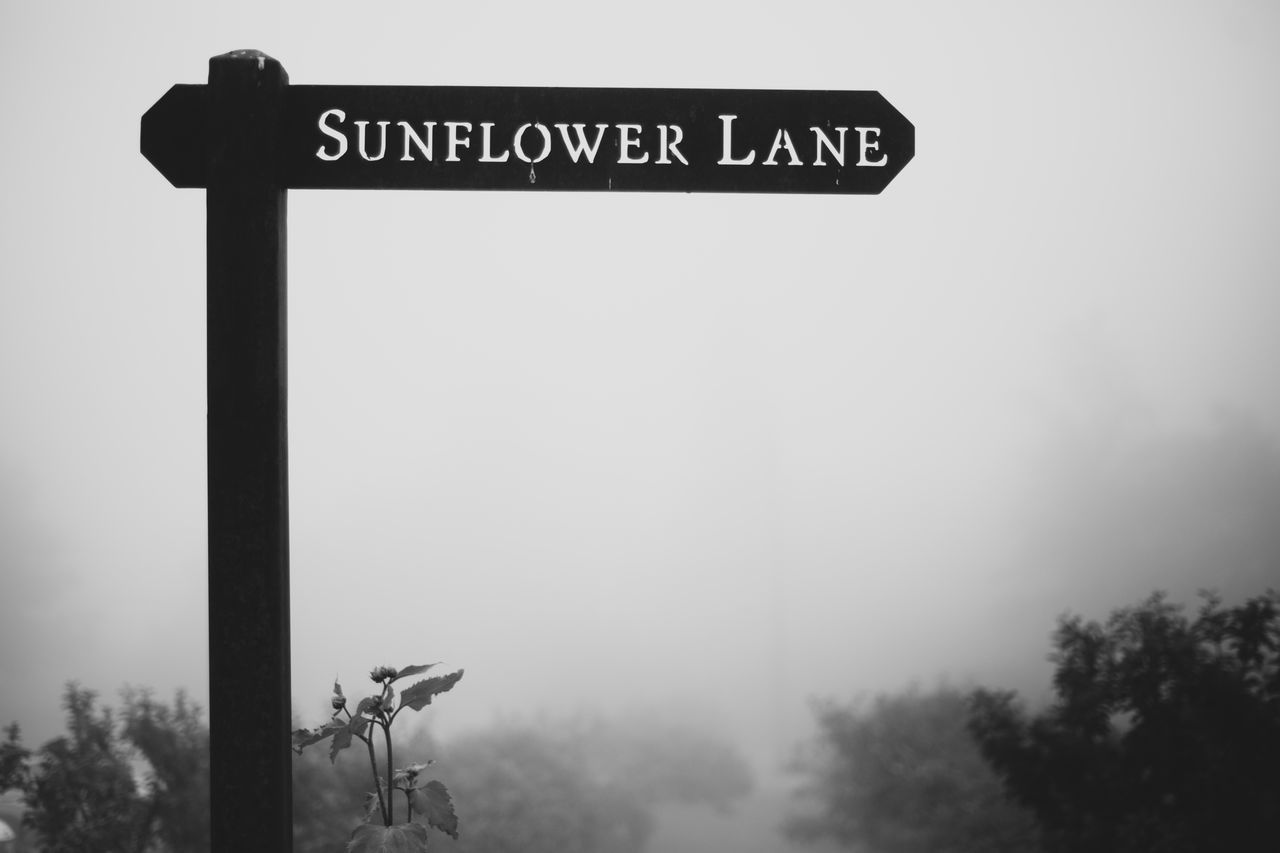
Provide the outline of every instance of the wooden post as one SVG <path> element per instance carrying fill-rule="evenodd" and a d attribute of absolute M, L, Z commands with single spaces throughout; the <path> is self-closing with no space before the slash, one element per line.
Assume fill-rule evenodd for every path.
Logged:
<path fill-rule="evenodd" d="M 210 59 L 207 123 L 207 318 L 209 629 L 212 849 L 217 853 L 287 853 L 292 850 L 291 754 L 289 748 L 291 714 L 286 402 L 286 192 L 279 177 L 277 153 L 288 77 L 277 61 L 256 51 L 237 51 Z"/>

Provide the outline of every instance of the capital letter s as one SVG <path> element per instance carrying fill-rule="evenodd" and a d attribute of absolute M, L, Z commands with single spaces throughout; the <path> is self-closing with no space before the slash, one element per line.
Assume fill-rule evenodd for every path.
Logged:
<path fill-rule="evenodd" d="M 348 146 L 348 142 L 344 134 L 326 124 L 330 117 L 335 117 L 338 123 L 345 121 L 345 113 L 338 109 L 331 109 L 324 112 L 318 120 L 318 128 L 325 135 L 337 141 L 337 148 L 335 153 L 330 154 L 326 152 L 324 146 L 317 149 L 316 156 L 320 159 L 327 161 L 336 161 L 346 153 Z"/>

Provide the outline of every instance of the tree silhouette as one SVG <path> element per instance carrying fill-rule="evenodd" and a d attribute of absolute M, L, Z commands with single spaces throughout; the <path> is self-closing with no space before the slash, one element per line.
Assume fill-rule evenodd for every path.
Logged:
<path fill-rule="evenodd" d="M 198 708 L 179 693 L 172 705 L 157 701 L 146 691 L 124 690 L 123 712 L 117 716 L 109 709 L 97 707 L 97 695 L 72 683 L 66 686 L 63 703 L 67 716 L 67 734 L 49 741 L 34 754 L 21 746 L 17 724 L 8 727 L 6 741 L 0 745 L 0 791 L 14 787 L 22 791 L 25 808 L 22 823 L 36 832 L 45 853 L 77 853 L 81 851 L 203 853 L 209 850 L 208 730 Z"/>
<path fill-rule="evenodd" d="M 998 777 L 987 767 L 966 728 L 967 708 L 965 695 L 957 689 L 941 688 L 927 694 L 913 690 L 894 695 L 881 695 L 867 708 L 829 704 L 817 707 L 819 737 L 815 750 L 797 765 L 807 781 L 799 796 L 817 809 L 790 817 L 784 828 L 789 837 L 802 842 L 832 841 L 844 847 L 895 853 L 1005 853 L 1027 853 L 1036 849 L 1034 827 L 1029 817 L 1004 799 Z"/>
<path fill-rule="evenodd" d="M 201 853 L 210 849 L 210 826 L 209 729 L 202 720 L 199 707 L 191 703 L 182 691 L 177 694 L 172 705 L 155 700 L 149 692 L 126 690 L 124 696 L 122 737 L 138 751 L 147 763 L 146 795 L 157 836 L 173 853 Z"/>
<path fill-rule="evenodd" d="M 1095 850 L 1122 853 L 1272 850 L 1280 829 L 1280 595 L 1270 592 L 1231 609 L 1209 594 L 1194 620 L 1157 593 L 1141 604 L 1115 611 L 1105 625 L 1075 616 L 1062 619 L 1054 636 L 1055 702 L 1041 714 L 1029 718 L 1011 692 L 977 691 L 973 697 L 971 728 L 988 762 L 1001 774 L 1011 795 L 1037 816 L 1049 851 Z"/>
<path fill-rule="evenodd" d="M 0 793 L 12 789 L 25 787 L 28 777 L 27 765 L 31 752 L 21 745 L 20 728 L 17 723 L 13 723 L 5 728 L 5 740 L 0 745 Z"/>
<path fill-rule="evenodd" d="M 36 754 L 36 764 L 26 785 L 27 812 L 23 821 L 39 834 L 45 853 L 82 853 L 90 850 L 111 853 L 142 853 L 150 837 L 150 810 L 136 789 L 127 754 L 116 736 L 114 718 L 109 710 L 96 708 L 96 693 L 70 684 L 64 695 L 68 734 L 49 741 Z"/>

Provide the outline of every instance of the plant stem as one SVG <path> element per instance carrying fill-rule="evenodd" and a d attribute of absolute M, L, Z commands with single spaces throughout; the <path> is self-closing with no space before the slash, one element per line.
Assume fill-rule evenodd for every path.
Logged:
<path fill-rule="evenodd" d="M 413 819 L 413 809 L 412 790 L 405 790 L 404 792 L 406 796 L 408 814 L 407 815 L 407 821 L 412 823 Z"/>
<path fill-rule="evenodd" d="M 378 769 L 376 763 L 376 758 L 372 738 L 366 738 L 362 737 L 367 746 L 370 759 L 375 790 L 378 796 L 379 808 L 379 812 L 384 821 L 384 825 L 390 825 L 390 819 L 379 781 L 378 776 Z"/>
<path fill-rule="evenodd" d="M 385 737 L 386 751 L 387 801 L 386 825 L 391 827 L 393 818 L 393 774 L 392 745 L 390 731 L 390 721 L 388 717 L 382 725 Z"/>

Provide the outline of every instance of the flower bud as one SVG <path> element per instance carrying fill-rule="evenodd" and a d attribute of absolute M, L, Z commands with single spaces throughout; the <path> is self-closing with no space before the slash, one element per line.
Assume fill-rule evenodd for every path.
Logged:
<path fill-rule="evenodd" d="M 375 668 L 370 672 L 369 676 L 372 681 L 376 683 L 381 683 L 390 679 L 394 679 L 397 674 L 397 670 L 391 667 L 381 666 Z"/>

